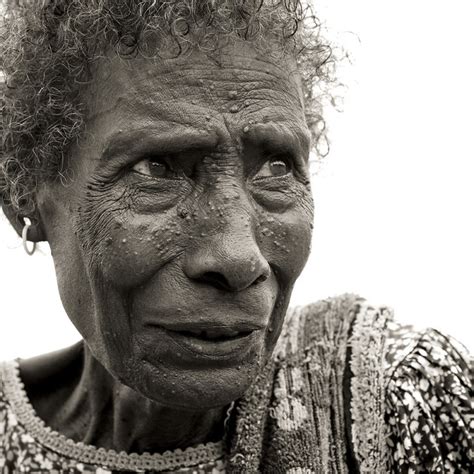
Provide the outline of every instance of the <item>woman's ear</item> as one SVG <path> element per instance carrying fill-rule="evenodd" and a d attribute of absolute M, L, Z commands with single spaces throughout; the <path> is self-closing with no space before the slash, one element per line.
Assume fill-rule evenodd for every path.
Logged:
<path fill-rule="evenodd" d="M 22 236 L 23 229 L 26 223 L 24 219 L 27 218 L 31 221 L 31 225 L 28 230 L 28 241 L 33 242 L 39 242 L 47 240 L 42 223 L 38 215 L 26 216 L 20 214 L 11 204 L 7 204 L 5 201 L 0 199 L 2 209 L 5 215 L 20 237 Z"/>

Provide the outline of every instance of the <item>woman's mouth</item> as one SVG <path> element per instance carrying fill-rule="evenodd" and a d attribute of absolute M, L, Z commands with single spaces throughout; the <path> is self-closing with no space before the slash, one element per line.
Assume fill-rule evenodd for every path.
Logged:
<path fill-rule="evenodd" d="M 220 329 L 213 329 L 193 330 L 175 331 L 187 337 L 191 337 L 207 341 L 212 341 L 217 343 L 235 339 L 248 336 L 252 333 L 252 330 L 242 331 L 235 330 L 233 329 L 224 328 Z"/>
<path fill-rule="evenodd" d="M 208 361 L 214 361 L 219 364 L 238 364 L 248 357 L 249 352 L 255 353 L 263 340 L 264 328 L 252 326 L 216 327 L 211 325 L 198 327 L 194 326 L 184 326 L 165 327 L 161 325 L 148 325 L 147 329 L 156 331 L 155 337 L 162 349 L 167 346 L 167 354 L 181 364 L 188 366 L 202 363 L 202 359 Z"/>

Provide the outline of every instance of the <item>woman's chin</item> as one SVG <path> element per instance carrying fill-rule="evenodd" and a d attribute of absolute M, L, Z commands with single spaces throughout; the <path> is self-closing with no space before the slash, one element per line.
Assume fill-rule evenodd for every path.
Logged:
<path fill-rule="evenodd" d="M 116 367 L 112 372 L 121 382 L 147 398 L 163 405 L 186 410 L 199 411 L 224 406 L 242 397 L 255 379 L 264 361 L 264 334 L 255 334 L 243 337 L 245 344 L 241 341 L 221 341 L 222 347 L 214 348 L 212 343 L 200 348 L 197 341 L 182 343 L 183 347 L 180 352 L 175 350 L 175 340 L 166 350 L 161 344 L 160 349 L 142 343 L 140 354 L 127 358 L 126 366 Z M 170 355 L 169 348 L 174 349 Z M 241 344 L 239 348 L 232 347 Z"/>
<path fill-rule="evenodd" d="M 147 361 L 142 361 L 138 378 L 134 378 L 132 388 L 151 400 L 164 405 L 187 410 L 198 411 L 224 406 L 242 397 L 254 380 L 259 368 L 257 364 L 246 363 L 241 366 L 204 368 L 189 370 L 163 370 Z"/>

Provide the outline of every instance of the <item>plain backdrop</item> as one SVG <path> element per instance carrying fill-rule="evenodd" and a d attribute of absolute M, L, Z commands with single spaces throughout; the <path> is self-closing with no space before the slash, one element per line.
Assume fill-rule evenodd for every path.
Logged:
<path fill-rule="evenodd" d="M 316 215 L 312 256 L 295 289 L 292 304 L 300 304 L 346 292 L 358 293 L 373 302 L 393 306 L 398 320 L 422 327 L 433 326 L 453 335 L 474 350 L 474 298 L 474 236 L 474 133 L 474 57 L 472 53 L 474 42 L 474 3 L 470 0 L 435 1 L 326 0 L 317 3 L 317 11 L 329 30 L 329 38 L 348 47 L 352 54 L 352 66 L 347 61 L 340 67 L 340 77 L 346 85 L 344 112 L 327 111 L 332 151 L 321 165 L 314 166 L 313 187 Z M 31 258 L 23 252 L 20 241 L 2 215 L 0 219 L 0 360 L 46 352 L 74 342 L 80 338 L 64 313 L 58 295 L 52 261 L 46 244 Z"/>

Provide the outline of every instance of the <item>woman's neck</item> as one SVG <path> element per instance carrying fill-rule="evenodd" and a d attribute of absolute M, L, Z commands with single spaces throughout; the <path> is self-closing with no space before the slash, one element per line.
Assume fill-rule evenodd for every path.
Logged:
<path fill-rule="evenodd" d="M 114 379 L 92 355 L 85 344 L 81 343 L 61 351 L 36 358 L 20 362 L 20 373 L 31 402 L 39 417 L 45 421 L 46 425 L 74 440 L 117 451 L 134 452 L 161 452 L 221 439 L 224 433 L 225 408 L 220 408 L 202 411 L 189 411 L 162 405 L 150 400 Z"/>

